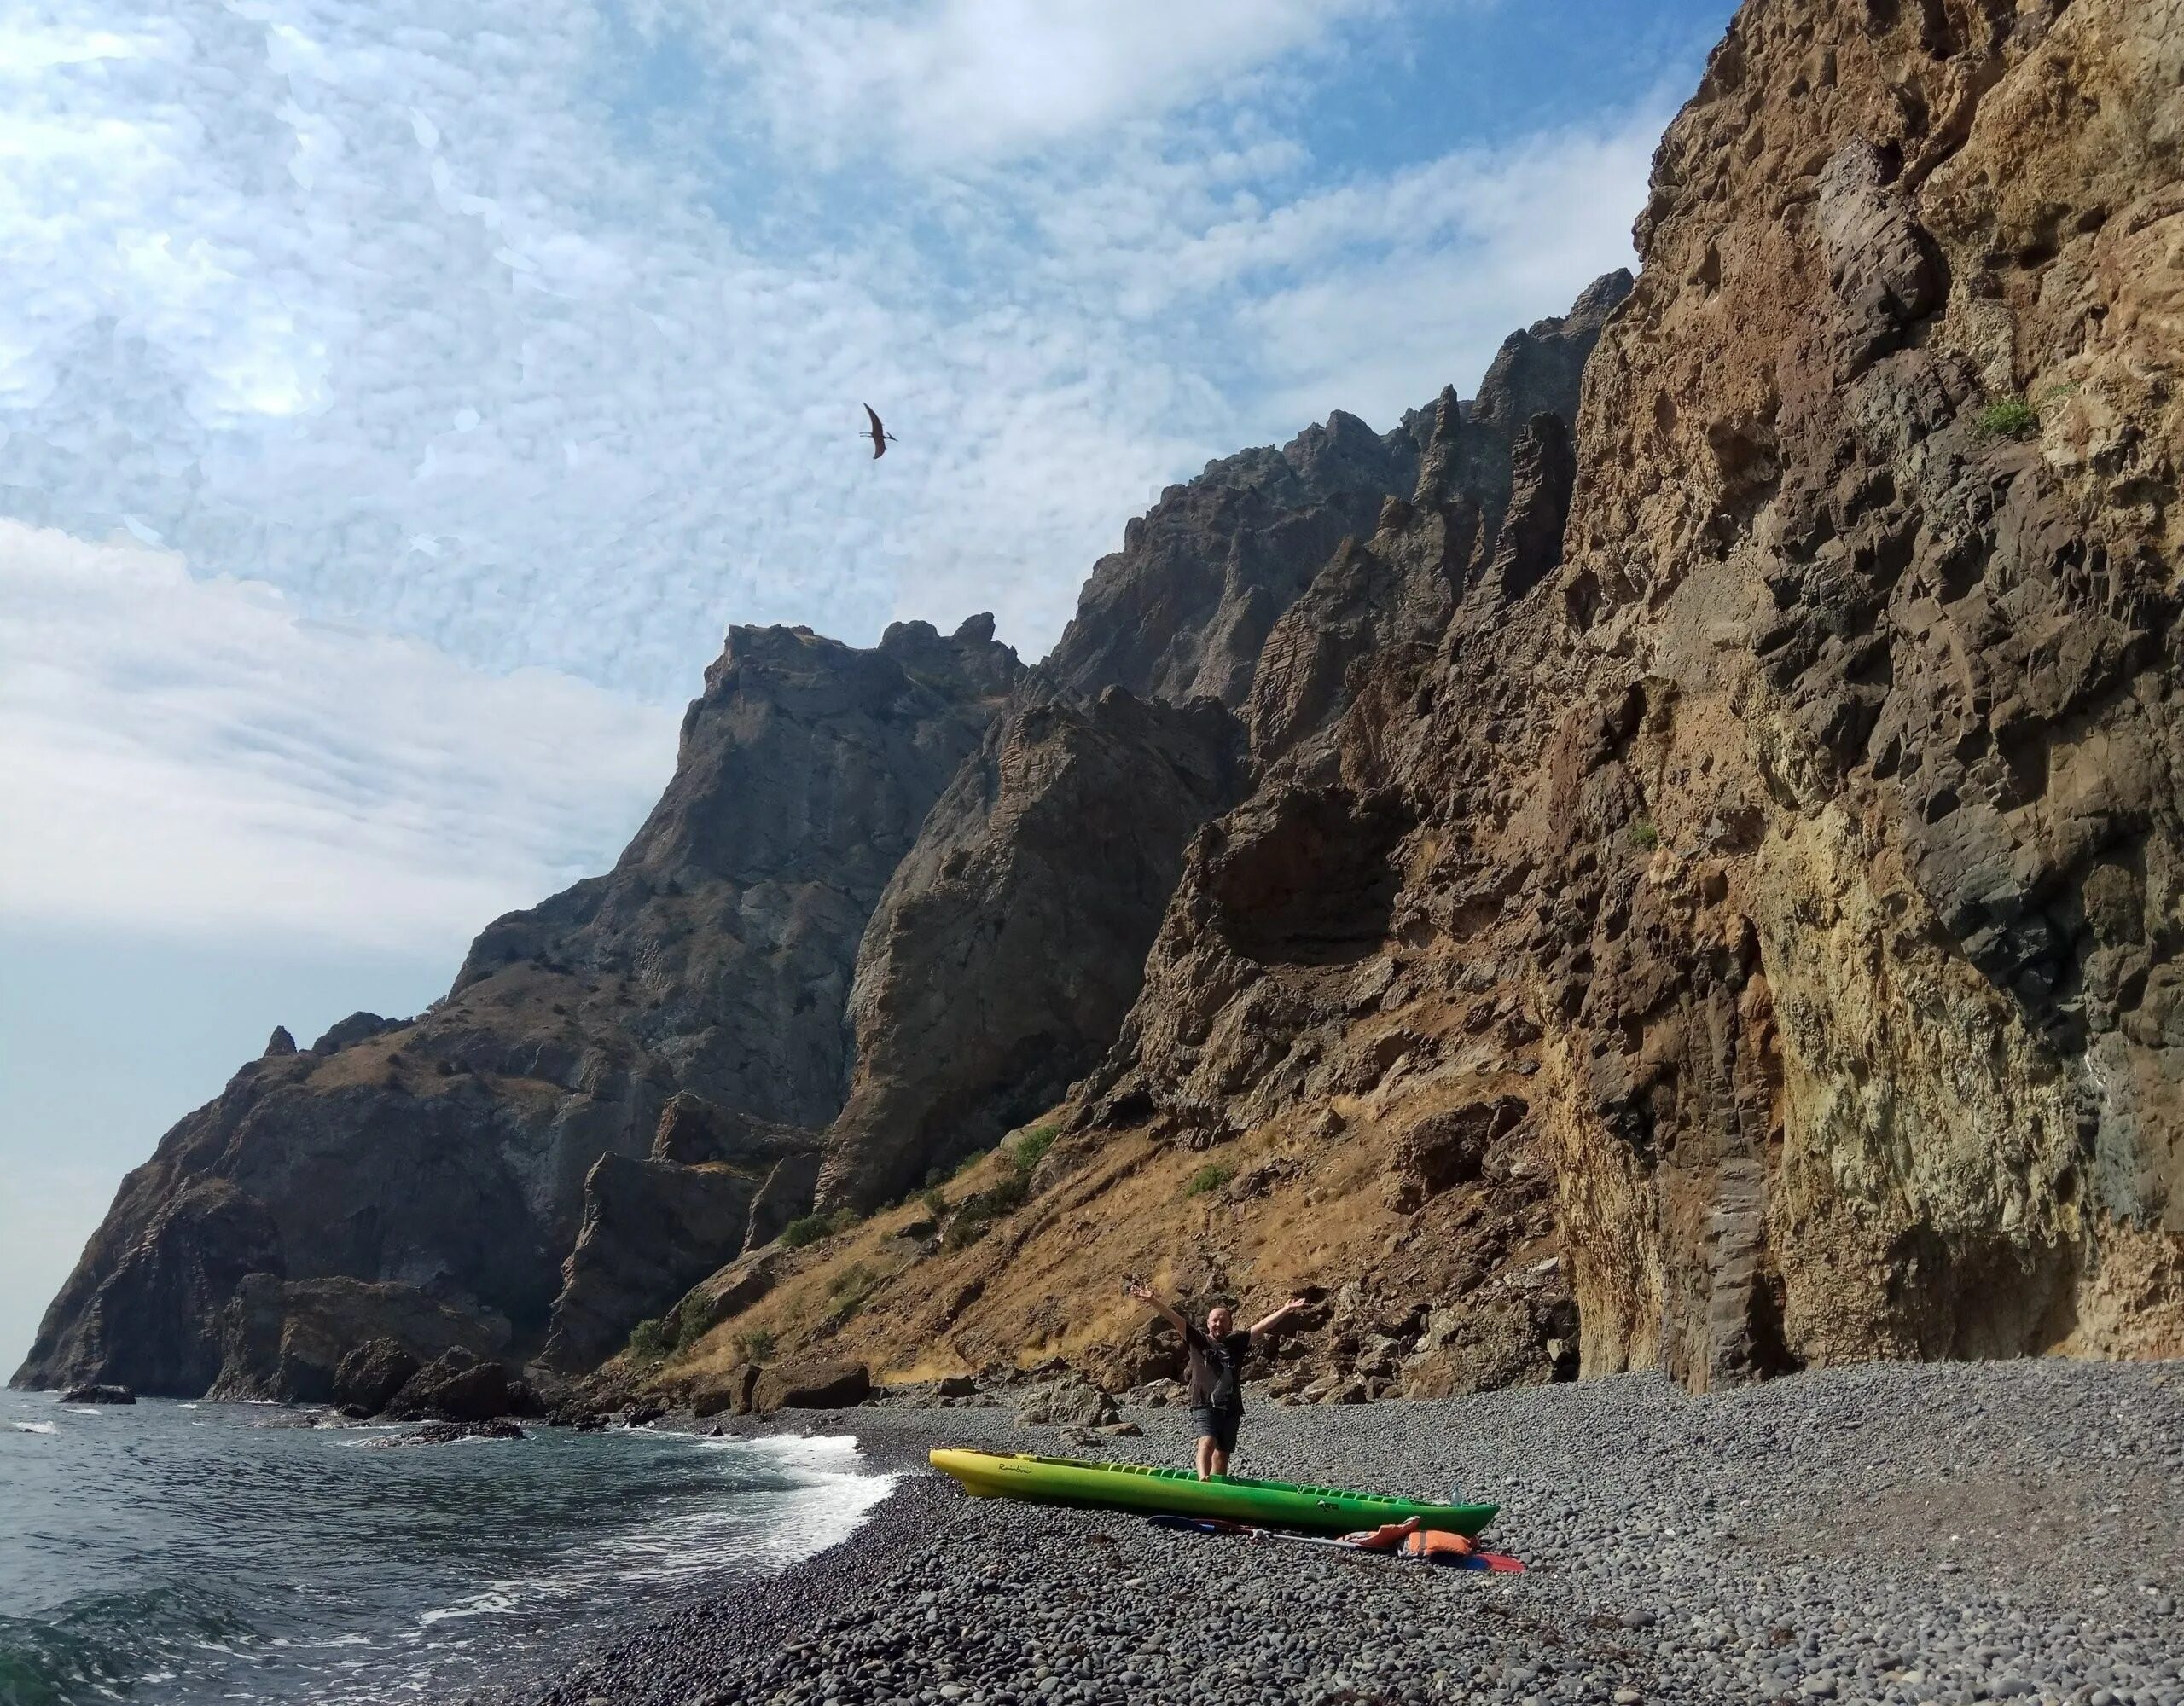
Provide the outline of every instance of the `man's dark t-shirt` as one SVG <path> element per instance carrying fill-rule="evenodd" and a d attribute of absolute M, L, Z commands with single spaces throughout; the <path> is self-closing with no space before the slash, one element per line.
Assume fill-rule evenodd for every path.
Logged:
<path fill-rule="evenodd" d="M 1188 1372 L 1191 1407 L 1241 1413 L 1243 1407 L 1240 1389 L 1242 1366 L 1251 1344 L 1251 1333 L 1236 1330 L 1215 1341 L 1194 1324 L 1187 1324 L 1185 1335 L 1188 1353 Z"/>

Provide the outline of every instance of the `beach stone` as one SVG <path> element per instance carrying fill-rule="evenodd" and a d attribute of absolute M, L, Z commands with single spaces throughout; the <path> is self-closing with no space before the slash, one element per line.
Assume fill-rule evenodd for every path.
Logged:
<path fill-rule="evenodd" d="M 766 1367 L 760 1372 L 752 1388 L 752 1408 L 758 1413 L 769 1414 L 784 1408 L 821 1409 L 861 1405 L 873 1390 L 868 1367 L 859 1361 L 832 1361 Z"/>

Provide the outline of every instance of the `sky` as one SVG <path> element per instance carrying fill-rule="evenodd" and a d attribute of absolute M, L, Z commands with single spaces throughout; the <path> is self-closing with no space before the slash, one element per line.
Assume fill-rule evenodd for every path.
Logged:
<path fill-rule="evenodd" d="M 48 0 L 0 15 L 0 1362 L 10 1367 L 125 1171 L 284 1022 L 303 1042 L 350 1011 L 412 1012 L 440 994 L 479 926 L 610 862 L 671 770 L 676 720 L 730 623 L 802 623 L 860 645 L 908 617 L 949 628 L 985 609 L 1028 660 L 1057 637 L 1085 573 L 1166 483 L 1345 408 L 1384 428 L 1450 381 L 1468 392 L 1507 331 L 1559 310 L 1629 250 L 1653 147 L 1728 19 L 1727 0 Z M 860 437 L 868 402 L 898 438 L 879 463 Z"/>

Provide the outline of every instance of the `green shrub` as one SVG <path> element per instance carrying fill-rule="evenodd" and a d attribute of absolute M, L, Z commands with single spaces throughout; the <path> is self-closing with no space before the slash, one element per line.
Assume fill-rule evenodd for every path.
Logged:
<path fill-rule="evenodd" d="M 679 1312 L 668 1320 L 673 1328 L 676 1349 L 679 1351 L 687 1350 L 702 1338 L 712 1324 L 703 1309 L 693 1307 L 685 1313 Z"/>
<path fill-rule="evenodd" d="M 1226 1164 L 1212 1163 L 1201 1168 L 1191 1175 L 1185 1187 L 1184 1196 L 1188 1197 L 1205 1193 L 1218 1189 L 1233 1177 L 1234 1169 Z"/>
<path fill-rule="evenodd" d="M 945 1218 L 950 1207 L 945 1194 L 937 1185 L 926 1189 L 920 1194 L 918 1200 L 936 1221 Z"/>
<path fill-rule="evenodd" d="M 642 1362 L 656 1362 L 662 1360 L 675 1348 L 665 1322 L 658 1317 L 639 1321 L 631 1330 L 626 1352 L 630 1359 Z"/>
<path fill-rule="evenodd" d="M 739 1361 L 750 1362 L 764 1362 L 774 1354 L 776 1342 L 775 1334 L 769 1330 L 758 1329 L 734 1336 L 732 1343 Z"/>
<path fill-rule="evenodd" d="M 781 1235 L 781 1242 L 788 1249 L 800 1249 L 848 1230 L 858 1223 L 862 1217 L 852 1210 L 845 1207 L 828 1215 L 810 1215 L 793 1221 L 785 1227 Z"/>
<path fill-rule="evenodd" d="M 2032 405 L 2021 397 L 2002 397 L 1983 407 L 1975 417 L 1975 425 L 1982 435 L 1991 438 L 2027 438 L 2034 435 L 2038 426 L 2038 416 Z"/>
<path fill-rule="evenodd" d="M 950 1250 L 961 1250 L 983 1237 L 994 1223 L 1022 1206 L 1030 1195 L 1028 1173 L 1012 1170 L 987 1189 L 968 1196 L 950 1220 L 943 1239 L 944 1248 Z"/>
<path fill-rule="evenodd" d="M 1642 851 L 1652 851 L 1659 845 L 1660 838 L 1658 829 L 1649 820 L 1640 818 L 1632 821 L 1629 827 L 1629 836 L 1632 844 Z"/>
<path fill-rule="evenodd" d="M 1059 1136 L 1058 1128 L 1049 1125 L 1041 1125 L 1028 1129 L 1017 1138 L 1014 1143 L 1003 1150 L 1004 1157 L 1018 1172 L 1028 1175 L 1051 1148 Z"/>

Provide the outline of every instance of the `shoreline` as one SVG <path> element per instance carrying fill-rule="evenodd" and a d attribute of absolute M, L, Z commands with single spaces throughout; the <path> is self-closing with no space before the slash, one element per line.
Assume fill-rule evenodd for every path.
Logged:
<path fill-rule="evenodd" d="M 1643 1375 L 1443 1400 L 1303 1408 L 1258 1404 L 1246 1418 L 1239 1471 L 1445 1497 L 1451 1486 L 1503 1506 L 1486 1539 L 1527 1564 L 1521 1576 L 1443 1570 L 1327 1549 L 1165 1532 L 1134 1516 L 973 1500 L 923 1465 L 926 1448 L 949 1442 L 1127 1461 L 1188 1461 L 1182 1413 L 1126 1411 L 1147 1432 L 1089 1451 L 1014 1423 L 1009 1409 L 863 1409 L 725 1426 L 725 1436 L 853 1432 L 871 1470 L 902 1477 L 849 1539 L 764 1579 L 681 1590 L 653 1613 L 599 1634 L 550 1675 L 473 1699 L 504 1706 L 728 1706 L 729 1702 L 1089 1706 L 1144 1698 L 1640 1703 L 1646 1700 L 1955 1702 L 2002 1697 L 2094 1706 L 2184 1706 L 2184 1365 L 2026 1361 L 2001 1364 L 1861 1365 L 1695 1397 Z"/>

